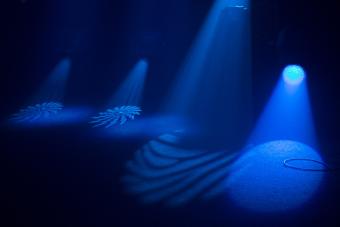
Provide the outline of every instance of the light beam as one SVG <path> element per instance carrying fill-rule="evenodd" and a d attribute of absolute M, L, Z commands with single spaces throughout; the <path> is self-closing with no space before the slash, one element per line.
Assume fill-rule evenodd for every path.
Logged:
<path fill-rule="evenodd" d="M 249 130 L 250 121 L 251 93 L 250 64 L 250 39 L 249 6 L 248 1 L 217 0 L 213 5 L 202 28 L 192 46 L 182 67 L 179 71 L 175 81 L 174 86 L 165 102 L 165 111 L 187 118 L 200 128 L 198 133 L 204 143 L 208 143 L 219 148 L 220 146 L 232 149 L 239 149 L 243 146 Z"/>
<path fill-rule="evenodd" d="M 281 77 L 271 97 L 258 121 L 256 126 L 252 133 L 249 142 L 255 144 L 259 144 L 265 142 L 284 139 L 302 142 L 312 147 L 316 148 L 317 144 L 314 126 L 306 81 L 305 79 L 301 80 L 302 73 L 301 68 L 292 67 L 290 66 L 283 71 L 283 77 Z M 288 84 L 285 76 L 290 76 L 294 79 L 294 83 L 292 84 L 290 79 Z M 295 79 L 300 83 L 297 87 Z"/>
<path fill-rule="evenodd" d="M 149 64 L 147 60 L 141 58 L 134 66 L 127 76 L 127 77 L 120 86 L 113 96 L 109 102 L 108 107 L 121 106 L 126 105 L 137 106 L 141 106 L 142 96 L 144 85 L 145 80 L 148 70 Z"/>

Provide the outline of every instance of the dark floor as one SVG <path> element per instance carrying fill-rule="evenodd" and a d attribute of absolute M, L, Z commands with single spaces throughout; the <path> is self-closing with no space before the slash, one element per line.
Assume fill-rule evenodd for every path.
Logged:
<path fill-rule="evenodd" d="M 126 193 L 121 183 L 121 178 L 125 173 L 125 164 L 127 160 L 131 159 L 134 153 L 146 140 L 131 139 L 123 141 L 92 139 L 90 131 L 86 125 L 75 127 L 62 127 L 31 129 L 2 129 L 1 134 L 2 139 L 1 154 L 2 178 L 1 197 L 4 215 L 1 219 L 2 226 L 336 226 L 336 223 L 340 224 L 338 214 L 340 198 L 338 193 L 340 188 L 339 179 L 339 173 L 335 172 L 326 173 L 323 183 L 315 196 L 301 207 L 287 212 L 272 214 L 253 213 L 237 206 L 225 195 L 221 195 L 209 201 L 193 201 L 185 205 L 174 208 L 170 208 L 160 204 L 144 205 L 139 202 L 137 198 Z"/>

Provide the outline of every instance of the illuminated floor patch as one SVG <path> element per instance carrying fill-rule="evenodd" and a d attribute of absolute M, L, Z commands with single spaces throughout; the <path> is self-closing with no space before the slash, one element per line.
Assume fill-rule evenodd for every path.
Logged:
<path fill-rule="evenodd" d="M 289 210 L 299 206 L 310 200 L 317 190 L 322 180 L 323 172 L 317 171 L 300 171 L 296 169 L 286 167 L 284 161 L 288 159 L 308 159 L 318 161 L 316 162 L 306 162 L 294 163 L 294 165 L 299 165 L 300 168 L 313 169 L 318 169 L 322 168 L 318 162 L 322 163 L 322 160 L 318 153 L 310 147 L 299 142 L 279 140 L 266 143 L 258 146 L 252 149 L 243 156 L 233 165 L 240 169 L 229 176 L 228 183 L 230 196 L 235 203 L 242 207 L 258 212 L 277 212 Z"/>
<path fill-rule="evenodd" d="M 58 114 L 63 109 L 63 105 L 61 103 L 57 102 L 45 102 L 43 103 L 29 106 L 23 109 L 22 109 L 17 113 L 12 116 L 11 120 L 18 123 L 23 122 L 23 123 L 41 121 L 39 120 L 48 119 Z"/>
<path fill-rule="evenodd" d="M 124 125 L 116 124 L 116 126 L 108 128 L 102 127 L 97 127 L 98 130 L 94 131 L 96 137 L 111 139 L 113 138 L 117 139 L 126 138 L 154 138 L 165 133 L 172 132 L 181 128 L 190 128 L 189 124 L 184 119 L 172 116 L 155 115 L 151 116 L 143 116 L 139 117 L 132 121 L 127 121 Z"/>
<path fill-rule="evenodd" d="M 69 107 L 65 108 L 62 104 L 58 103 L 44 103 L 28 107 L 22 110 L 13 116 L 10 120 L 11 125 L 15 127 L 41 127 L 59 125 L 71 124 L 83 122 L 86 122 L 90 115 L 92 111 L 90 108 L 84 107 Z"/>

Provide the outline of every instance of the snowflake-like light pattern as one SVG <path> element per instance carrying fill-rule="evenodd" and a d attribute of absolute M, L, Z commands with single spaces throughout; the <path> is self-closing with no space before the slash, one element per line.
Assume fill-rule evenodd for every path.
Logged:
<path fill-rule="evenodd" d="M 100 112 L 98 116 L 92 117 L 93 120 L 88 123 L 94 124 L 93 125 L 93 127 L 97 127 L 104 126 L 107 128 L 111 127 L 119 123 L 121 125 L 125 124 L 128 120 L 132 120 L 134 119 L 136 115 L 140 115 L 141 110 L 140 107 L 136 106 L 120 106 L 112 109 L 108 109 L 104 112 Z"/>
<path fill-rule="evenodd" d="M 61 103 L 57 102 L 45 102 L 38 104 L 32 105 L 20 110 L 20 111 L 12 116 L 12 120 L 16 121 L 17 122 L 33 122 L 38 120 L 43 119 L 49 118 L 56 115 L 63 109 L 63 105 Z"/>

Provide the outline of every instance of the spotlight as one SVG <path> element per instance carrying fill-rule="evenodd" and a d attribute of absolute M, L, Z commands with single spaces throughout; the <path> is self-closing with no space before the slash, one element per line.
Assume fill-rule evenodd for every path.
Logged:
<path fill-rule="evenodd" d="M 301 142 L 312 147 L 317 147 L 317 141 L 309 96 L 307 83 L 304 82 L 305 73 L 301 66 L 295 65 L 287 65 L 282 72 L 282 76 L 275 87 L 271 96 L 252 133 L 248 142 L 250 144 L 258 144 L 270 141 L 277 140 L 287 139 Z"/>
<path fill-rule="evenodd" d="M 303 81 L 305 77 L 305 73 L 302 67 L 298 65 L 290 65 L 286 66 L 282 73 L 284 81 L 288 84 L 291 85 L 298 85 Z"/>

